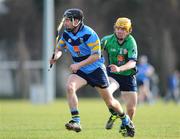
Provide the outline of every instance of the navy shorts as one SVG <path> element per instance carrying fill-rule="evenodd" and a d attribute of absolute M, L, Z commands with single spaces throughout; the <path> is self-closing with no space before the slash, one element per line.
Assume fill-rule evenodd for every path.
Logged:
<path fill-rule="evenodd" d="M 88 74 L 84 73 L 83 71 L 79 70 L 75 73 L 72 74 L 76 74 L 86 80 L 88 84 L 92 86 L 93 87 L 107 88 L 109 85 L 109 81 L 106 71 L 102 70 L 104 69 L 98 68 L 96 70 Z"/>
<path fill-rule="evenodd" d="M 113 78 L 114 79 L 119 83 L 120 87 L 119 86 L 120 91 L 135 91 L 136 92 L 137 91 L 137 87 L 136 76 L 134 75 L 125 76 L 117 74 L 113 74 L 112 72 L 108 72 L 108 76 Z"/>

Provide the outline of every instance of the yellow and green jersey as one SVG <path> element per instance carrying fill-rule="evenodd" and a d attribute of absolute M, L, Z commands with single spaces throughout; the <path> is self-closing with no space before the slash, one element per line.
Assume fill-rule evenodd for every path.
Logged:
<path fill-rule="evenodd" d="M 135 40 L 132 35 L 129 35 L 127 36 L 122 44 L 119 43 L 117 38 L 115 34 L 113 34 L 103 37 L 101 41 L 102 49 L 106 51 L 108 55 L 109 64 L 114 64 L 118 66 L 120 66 L 126 64 L 129 60 L 133 60 L 137 61 L 137 54 L 138 56 L 137 49 L 137 45 Z M 121 72 L 115 72 L 115 74 L 126 75 L 124 76 L 132 75 L 136 73 L 136 69 L 131 69 Z"/>

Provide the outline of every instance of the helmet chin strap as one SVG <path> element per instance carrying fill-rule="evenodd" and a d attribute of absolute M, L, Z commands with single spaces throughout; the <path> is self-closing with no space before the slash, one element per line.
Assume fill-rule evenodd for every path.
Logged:
<path fill-rule="evenodd" d="M 74 27 L 76 27 L 81 23 L 80 19 L 76 25 L 75 26 L 74 18 L 72 18 L 72 22 Z"/>
<path fill-rule="evenodd" d="M 73 32 L 76 28 L 81 22 L 80 19 L 76 25 L 75 26 L 75 21 L 73 17 L 72 19 L 72 23 L 74 28 L 70 29 L 67 28 L 66 30 L 69 32 Z"/>

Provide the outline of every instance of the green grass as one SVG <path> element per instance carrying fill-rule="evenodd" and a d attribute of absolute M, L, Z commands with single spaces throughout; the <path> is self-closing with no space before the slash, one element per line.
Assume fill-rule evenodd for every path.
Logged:
<path fill-rule="evenodd" d="M 80 108 L 81 120 L 83 131 L 79 133 L 68 131 L 64 128 L 64 124 L 71 119 L 69 112 L 68 106 L 66 100 L 60 99 L 51 104 L 41 105 L 34 105 L 27 101 L 19 100 L 0 100 L 0 139 L 117 139 L 124 138 L 118 133 L 119 127 L 119 120 L 117 120 L 113 129 L 109 131 L 105 130 L 104 128 L 106 121 L 109 116 L 108 111 L 104 103 L 101 99 L 84 99 L 80 98 L 79 102 Z M 144 105 L 138 106 L 136 116 L 134 120 L 136 127 L 137 135 L 136 133 L 135 139 L 180 139 L 180 106 L 173 103 L 166 104 L 160 101 L 154 105 Z"/>

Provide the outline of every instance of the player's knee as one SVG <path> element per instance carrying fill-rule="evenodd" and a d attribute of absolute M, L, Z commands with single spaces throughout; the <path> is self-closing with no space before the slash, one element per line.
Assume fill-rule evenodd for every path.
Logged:
<path fill-rule="evenodd" d="M 112 107 L 113 105 L 112 104 L 112 100 L 108 98 L 103 98 L 105 102 L 108 107 Z"/>
<path fill-rule="evenodd" d="M 128 110 L 127 111 L 128 113 L 133 115 L 135 112 L 136 111 L 136 107 L 131 107 L 126 109 Z"/>
<path fill-rule="evenodd" d="M 71 84 L 67 84 L 66 87 L 67 93 L 71 93 L 75 92 L 75 88 L 73 84 L 69 83 Z"/>
<path fill-rule="evenodd" d="M 113 108 L 113 105 L 111 103 L 107 103 L 108 108 Z"/>
<path fill-rule="evenodd" d="M 115 107 L 116 106 L 118 102 L 114 99 L 113 98 L 109 98 L 106 103 L 107 103 L 107 106 L 111 108 L 111 107 Z"/>

